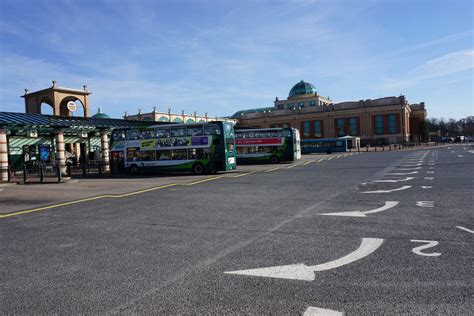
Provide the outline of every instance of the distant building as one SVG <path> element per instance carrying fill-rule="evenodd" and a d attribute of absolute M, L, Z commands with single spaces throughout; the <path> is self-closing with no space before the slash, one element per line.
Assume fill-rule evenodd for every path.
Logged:
<path fill-rule="evenodd" d="M 209 116 L 206 112 L 204 116 L 199 115 L 195 112 L 192 114 L 185 114 L 183 110 L 181 113 L 182 114 L 172 113 L 170 108 L 167 112 L 158 112 L 155 106 L 152 112 L 143 113 L 139 109 L 138 114 L 130 115 L 126 112 L 123 118 L 128 120 L 149 121 L 160 122 L 183 123 L 199 123 L 211 121 L 218 121 L 237 122 L 237 120 L 230 118 L 215 117 Z"/>
<path fill-rule="evenodd" d="M 260 128 L 279 127 L 293 127 L 299 129 L 302 139 L 329 138 L 341 137 L 349 135 L 360 137 L 362 145 L 369 144 L 380 144 L 399 143 L 418 140 L 419 124 L 427 115 L 424 103 L 409 105 L 404 95 L 393 97 L 387 97 L 371 100 L 371 99 L 338 103 L 334 104 L 330 98 L 321 96 L 312 84 L 306 82 L 302 80 L 293 86 L 286 100 L 275 99 L 273 107 L 262 108 L 238 111 L 231 117 L 238 120 L 238 125 L 242 127 Z"/>

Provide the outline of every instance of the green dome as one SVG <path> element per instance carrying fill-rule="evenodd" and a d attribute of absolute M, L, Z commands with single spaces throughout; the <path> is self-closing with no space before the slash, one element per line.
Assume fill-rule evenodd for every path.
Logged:
<path fill-rule="evenodd" d="M 107 119 L 111 118 L 107 115 L 108 114 L 102 113 L 102 109 L 100 106 L 98 109 L 98 112 L 91 117 L 94 118 L 103 119 Z"/>
<path fill-rule="evenodd" d="M 293 97 L 299 95 L 313 95 L 317 93 L 315 88 L 312 84 L 305 82 L 302 79 L 301 81 L 294 85 L 290 91 L 288 98 Z"/>

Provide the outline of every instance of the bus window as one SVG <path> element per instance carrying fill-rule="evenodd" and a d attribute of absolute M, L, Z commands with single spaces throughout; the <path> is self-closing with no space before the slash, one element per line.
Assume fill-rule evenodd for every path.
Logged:
<path fill-rule="evenodd" d="M 188 150 L 188 159 L 196 160 L 199 159 L 203 159 L 204 155 L 203 149 L 201 148 L 193 148 Z"/>
<path fill-rule="evenodd" d="M 156 134 L 156 138 L 166 138 L 170 136 L 170 131 L 169 127 L 160 127 L 162 128 L 157 128 L 155 132 Z"/>
<path fill-rule="evenodd" d="M 213 124 L 209 124 L 204 126 L 204 135 L 220 135 L 221 133 L 219 127 L 219 126 Z"/>
<path fill-rule="evenodd" d="M 140 153 L 139 148 L 134 147 L 130 147 L 128 148 L 127 149 L 127 161 L 131 162 L 134 161 L 140 161 Z"/>
<path fill-rule="evenodd" d="M 142 131 L 141 134 L 141 138 L 144 139 L 153 139 L 155 136 L 155 132 L 152 130 L 148 130 L 146 131 Z"/>
<path fill-rule="evenodd" d="M 202 136 L 203 134 L 203 126 L 201 125 L 197 126 L 188 126 L 187 129 L 187 135 L 190 136 Z"/>
<path fill-rule="evenodd" d="M 140 139 L 141 132 L 138 130 L 130 130 L 128 134 L 128 139 L 131 140 L 136 140 Z"/>
<path fill-rule="evenodd" d="M 204 159 L 209 159 L 211 156 L 211 149 L 209 148 L 203 148 L 203 155 Z"/>
<path fill-rule="evenodd" d="M 141 161 L 154 161 L 156 157 L 156 154 L 154 150 L 153 151 L 147 150 L 142 150 L 141 152 L 140 150 L 140 155 Z"/>
<path fill-rule="evenodd" d="M 156 160 L 170 160 L 171 158 L 171 151 L 169 150 L 159 150 L 157 151 L 156 152 Z"/>
<path fill-rule="evenodd" d="M 186 128 L 183 126 L 179 126 L 181 127 L 172 127 L 171 130 L 171 137 L 186 137 Z"/>
<path fill-rule="evenodd" d="M 186 160 L 187 158 L 187 150 L 185 149 L 176 149 L 171 151 L 171 159 L 174 160 Z"/>
<path fill-rule="evenodd" d="M 125 135 L 125 131 L 114 131 L 112 134 L 112 140 L 116 141 L 123 140 L 126 138 Z"/>
<path fill-rule="evenodd" d="M 233 152 L 234 150 L 234 140 L 232 139 L 226 139 L 227 146 L 226 150 L 229 152 Z"/>

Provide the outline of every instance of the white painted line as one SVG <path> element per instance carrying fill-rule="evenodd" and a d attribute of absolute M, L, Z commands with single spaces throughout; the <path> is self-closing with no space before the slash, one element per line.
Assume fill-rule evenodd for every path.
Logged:
<path fill-rule="evenodd" d="M 397 191 L 399 191 L 411 188 L 411 186 L 407 185 L 402 187 L 390 190 L 380 190 L 372 191 L 360 192 L 365 194 L 378 193 L 389 193 Z"/>
<path fill-rule="evenodd" d="M 306 309 L 306 310 L 303 314 L 303 316 L 341 316 L 345 314 L 341 312 L 328 309 L 313 307 L 311 306 Z"/>
<path fill-rule="evenodd" d="M 396 173 L 386 174 L 387 176 L 398 175 L 396 176 L 401 175 L 405 175 L 416 174 L 419 172 L 417 171 L 411 171 L 413 172 L 400 173 Z"/>
<path fill-rule="evenodd" d="M 343 257 L 326 263 L 310 266 L 303 263 L 297 264 L 252 269 L 223 272 L 229 274 L 246 275 L 251 276 L 286 279 L 308 281 L 315 281 L 315 272 L 329 270 L 346 265 L 361 259 L 369 255 L 379 248 L 383 244 L 383 239 L 373 238 L 363 238 L 360 247 L 353 252 Z"/>
<path fill-rule="evenodd" d="M 432 171 L 428 171 L 425 173 L 429 174 L 433 174 L 436 172 Z"/>
<path fill-rule="evenodd" d="M 428 168 L 431 169 L 431 170 L 435 168 L 432 166 Z"/>
<path fill-rule="evenodd" d="M 303 164 L 303 165 L 307 165 L 313 162 L 314 161 L 308 161 Z"/>
<path fill-rule="evenodd" d="M 285 168 L 290 169 L 299 165 L 301 164 L 299 164 L 293 163 L 293 164 Z"/>
<path fill-rule="evenodd" d="M 432 188 L 432 186 L 421 186 L 422 189 L 428 189 Z"/>
<path fill-rule="evenodd" d="M 470 233 L 474 233 L 474 231 L 464 227 L 460 226 L 456 226 L 457 228 L 468 232 Z"/>
<path fill-rule="evenodd" d="M 434 177 L 426 177 L 423 179 L 428 180 L 434 180 Z"/>
<path fill-rule="evenodd" d="M 409 165 L 405 164 L 399 166 L 401 167 L 413 167 L 420 166 L 423 164 L 421 163 L 416 163 L 418 164 L 413 164 Z"/>
<path fill-rule="evenodd" d="M 435 252 L 433 253 L 425 253 L 420 251 L 429 248 L 434 247 L 438 245 L 438 241 L 420 240 L 410 240 L 413 242 L 426 243 L 425 245 L 419 246 L 412 249 L 412 252 L 418 255 L 422 256 L 426 256 L 430 257 L 439 256 L 442 254 L 440 253 Z"/>
<path fill-rule="evenodd" d="M 277 170 L 281 168 L 282 167 L 274 167 L 276 168 L 272 168 L 264 171 L 265 173 Z"/>
<path fill-rule="evenodd" d="M 458 155 L 458 157 L 463 157 L 463 155 Z"/>
<path fill-rule="evenodd" d="M 417 201 L 416 204 L 416 206 L 430 208 L 434 207 L 434 202 L 432 201 Z"/>
<path fill-rule="evenodd" d="M 403 171 L 418 170 L 422 168 L 423 167 L 415 167 L 413 168 L 398 168 L 394 171 Z"/>
<path fill-rule="evenodd" d="M 402 182 L 409 181 L 414 179 L 414 177 L 407 177 L 404 179 L 394 180 L 390 179 L 384 180 L 375 180 L 371 182 L 382 183 L 391 183 Z"/>
<path fill-rule="evenodd" d="M 347 212 L 331 213 L 327 213 L 321 214 L 319 215 L 335 216 L 339 216 L 358 217 L 366 217 L 366 214 L 371 214 L 381 212 L 389 209 L 394 207 L 400 203 L 397 201 L 386 201 L 384 206 L 372 210 L 366 211 L 355 211 Z"/>

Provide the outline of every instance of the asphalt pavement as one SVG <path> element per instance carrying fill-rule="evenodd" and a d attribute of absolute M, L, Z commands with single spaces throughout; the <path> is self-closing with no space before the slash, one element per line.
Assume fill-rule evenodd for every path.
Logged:
<path fill-rule="evenodd" d="M 323 156 L 308 156 L 298 163 L 251 167 L 237 174 L 219 175 L 157 188 L 134 194 L 99 198 L 7 217 L 0 219 L 0 314 L 134 313 L 145 314 L 316 314 L 320 312 L 353 315 L 398 314 L 439 314 L 466 315 L 473 312 L 473 237 L 474 147 L 463 144 L 432 149 Z"/>

